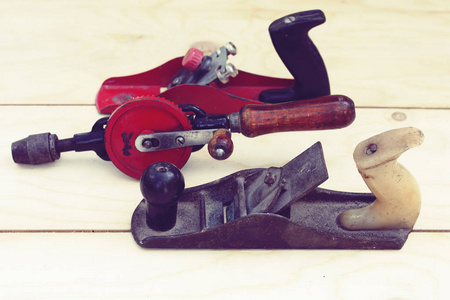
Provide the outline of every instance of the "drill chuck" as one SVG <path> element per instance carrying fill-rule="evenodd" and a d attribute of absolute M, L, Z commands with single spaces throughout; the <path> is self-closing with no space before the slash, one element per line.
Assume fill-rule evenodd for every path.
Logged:
<path fill-rule="evenodd" d="M 11 145 L 12 156 L 15 163 L 24 164 L 29 164 L 36 165 L 55 161 L 55 160 L 60 158 L 60 152 L 56 148 L 58 138 L 55 134 L 47 133 L 42 133 L 40 134 L 31 135 L 26 138 L 19 140 L 15 142 Z"/>

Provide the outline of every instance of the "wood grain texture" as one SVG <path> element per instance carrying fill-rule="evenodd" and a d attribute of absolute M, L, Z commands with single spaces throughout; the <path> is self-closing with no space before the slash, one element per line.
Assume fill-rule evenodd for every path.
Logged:
<path fill-rule="evenodd" d="M 5 0 L 0 2 L 0 165 L 0 299 L 292 299 L 447 299 L 449 294 L 450 196 L 450 119 L 448 83 L 450 79 L 450 2 L 443 0 L 391 1 L 387 0 L 313 1 L 266 0 L 192 1 L 93 1 Z M 330 178 L 321 187 L 349 191 L 367 191 L 352 159 L 353 151 L 358 142 L 378 133 L 395 128 L 413 126 L 422 130 L 426 137 L 423 145 L 402 155 L 399 161 L 416 177 L 422 192 L 422 210 L 413 232 L 401 251 L 173 251 L 145 250 L 138 247 L 129 232 L 131 214 L 141 199 L 137 181 L 122 174 L 110 163 L 102 161 L 93 153 L 64 153 L 56 163 L 39 166 L 19 166 L 13 163 L 10 152 L 11 143 L 30 134 L 51 131 L 63 138 L 87 131 L 100 116 L 95 111 L 94 100 L 101 83 L 109 77 L 129 75 L 148 70 L 184 53 L 193 45 L 210 52 L 229 41 L 236 43 L 238 54 L 230 59 L 239 69 L 258 74 L 290 78 L 289 74 L 274 50 L 267 29 L 272 21 L 289 13 L 320 8 L 327 17 L 326 23 L 312 30 L 310 35 L 324 59 L 329 75 L 332 93 L 349 96 L 357 106 L 355 123 L 344 129 L 312 132 L 271 134 L 252 138 L 233 133 L 234 153 L 226 162 L 214 161 L 205 149 L 193 154 L 183 170 L 187 187 L 198 185 L 246 168 L 281 166 L 317 141 L 322 141 Z"/>
<path fill-rule="evenodd" d="M 448 285 L 450 262 L 443 248 L 450 242 L 450 236 L 447 232 L 430 234 L 412 233 L 402 251 L 331 251 L 327 250 L 317 251 L 300 250 L 286 251 L 201 251 L 179 250 L 175 251 L 142 249 L 135 245 L 130 233 L 102 234 L 54 234 L 44 233 L 40 234 L 0 234 L 0 258 L 1 266 L 0 296 L 4 299 L 198 299 L 289 299 L 293 297 L 313 299 L 446 299 L 450 289 Z"/>
<path fill-rule="evenodd" d="M 355 109 L 353 101 L 347 97 L 340 95 L 333 95 L 306 100 L 294 101 L 270 105 L 247 105 L 241 108 L 239 113 L 240 121 L 240 133 L 248 137 L 254 137 L 266 134 L 273 133 L 291 131 L 307 131 L 337 129 L 349 126 L 355 120 Z"/>

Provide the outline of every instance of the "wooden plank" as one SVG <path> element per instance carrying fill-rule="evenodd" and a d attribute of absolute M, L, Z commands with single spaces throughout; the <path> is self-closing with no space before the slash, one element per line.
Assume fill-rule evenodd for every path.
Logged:
<path fill-rule="evenodd" d="M 93 152 L 77 153 L 63 153 L 61 159 L 54 163 L 37 166 L 26 166 L 14 164 L 10 155 L 10 144 L 31 134 L 50 131 L 58 134 L 60 138 L 70 137 L 75 133 L 88 131 L 99 116 L 93 107 L 65 107 L 61 106 L 41 107 L 2 107 L 0 114 L 0 128 L 3 128 L 0 143 L 2 167 L 0 171 L 0 229 L 12 229 L 129 229 L 132 212 L 142 198 L 137 181 L 122 174 L 111 163 L 100 160 Z M 331 189 L 360 192 L 368 191 L 356 169 L 352 157 L 353 149 L 361 140 L 390 129 L 409 126 L 414 126 L 424 131 L 426 140 L 423 145 L 404 154 L 399 161 L 407 167 L 416 178 L 421 188 L 423 201 L 422 212 L 416 225 L 416 229 L 450 229 L 450 210 L 446 195 L 450 194 L 449 179 L 450 160 L 446 145 L 450 143 L 450 133 L 442 129 L 449 128 L 449 110 L 432 110 L 358 109 L 356 121 L 350 126 L 340 130 L 274 134 L 253 138 L 246 138 L 238 134 L 233 135 L 235 146 L 234 154 L 225 162 L 213 160 L 205 149 L 192 154 L 188 164 L 182 169 L 187 187 L 202 184 L 225 176 L 239 170 L 260 167 L 281 166 L 318 141 L 322 141 L 330 178 L 321 186 Z"/>
<path fill-rule="evenodd" d="M 148 70 L 184 53 L 194 44 L 208 49 L 232 41 L 237 45 L 239 54 L 231 59 L 239 69 L 263 75 L 291 77 L 275 52 L 267 32 L 268 25 L 275 19 L 294 12 L 318 8 L 315 0 L 296 3 L 286 0 L 271 2 L 231 0 L 226 2 L 180 1 L 141 2 L 137 1 L 66 1 L 55 3 L 51 1 L 18 1 L 8 0 L 0 2 L 0 39 L 2 43 L 0 50 L 0 89 L 2 93 L 0 103 L 15 104 L 21 103 L 36 104 L 92 104 L 102 82 L 109 77 L 128 75 Z M 361 106 L 426 107 L 449 107 L 448 100 L 450 93 L 445 84 L 450 79 L 448 53 L 450 44 L 449 15 L 450 2 L 443 0 L 416 1 L 412 3 L 405 1 L 339 1 L 322 1 L 320 7 L 327 15 L 327 22 L 310 32 L 328 68 L 333 93 L 347 94 Z"/>
<path fill-rule="evenodd" d="M 415 233 L 411 234 L 403 249 L 398 251 L 316 251 L 312 250 L 276 251 L 198 251 L 178 250 L 174 251 L 141 249 L 134 242 L 130 234 L 59 234 L 43 233 L 39 234 L 0 234 L 0 260 L 2 267 L 0 273 L 0 297 L 4 299 L 149 299 L 288 299 L 294 296 L 309 299 L 447 299 L 450 289 L 448 282 L 450 278 L 448 252 L 450 233 L 437 233 L 431 234 Z"/>

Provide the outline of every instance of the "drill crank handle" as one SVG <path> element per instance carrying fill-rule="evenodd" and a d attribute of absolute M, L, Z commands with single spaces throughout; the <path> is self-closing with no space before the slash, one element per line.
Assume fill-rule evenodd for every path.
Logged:
<path fill-rule="evenodd" d="M 348 97 L 341 95 L 331 95 L 307 100 L 295 101 L 270 105 L 254 105 L 252 104 L 242 107 L 240 111 L 229 115 L 230 128 L 232 132 L 239 132 L 248 137 L 254 137 L 270 133 L 290 131 L 298 131 L 321 130 L 342 128 L 351 124 L 355 118 L 354 102 Z"/>

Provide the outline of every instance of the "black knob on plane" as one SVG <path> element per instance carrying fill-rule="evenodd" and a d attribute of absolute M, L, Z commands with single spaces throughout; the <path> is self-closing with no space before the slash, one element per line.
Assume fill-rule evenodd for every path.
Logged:
<path fill-rule="evenodd" d="M 146 204 L 146 218 L 147 224 L 151 229 L 159 231 L 165 231 L 169 230 L 175 226 L 177 215 L 177 203 L 184 190 L 185 185 L 184 178 L 180 170 L 172 163 L 162 161 L 154 163 L 148 167 L 143 173 L 140 180 L 140 188 Z"/>

